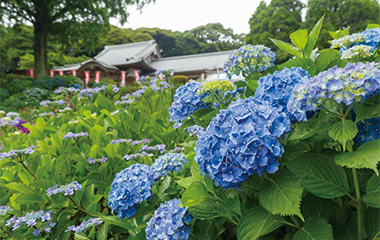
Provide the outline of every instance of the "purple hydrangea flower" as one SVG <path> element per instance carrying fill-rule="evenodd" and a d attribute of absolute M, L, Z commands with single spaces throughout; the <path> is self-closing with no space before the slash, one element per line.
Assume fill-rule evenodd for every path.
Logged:
<path fill-rule="evenodd" d="M 63 139 L 72 138 L 76 139 L 80 137 L 87 136 L 90 134 L 84 132 L 76 133 L 68 132 L 67 134 L 63 136 Z"/>
<path fill-rule="evenodd" d="M 188 240 L 189 236 L 190 229 L 185 225 L 191 221 L 191 217 L 188 213 L 186 208 L 180 207 L 181 201 L 177 199 L 173 199 L 161 204 L 152 217 L 149 221 L 145 230 L 147 239 L 177 239 Z"/>
<path fill-rule="evenodd" d="M 76 233 L 83 232 L 88 229 L 94 226 L 96 226 L 102 223 L 104 221 L 100 221 L 100 218 L 91 218 L 86 221 L 87 220 L 83 220 L 83 222 L 79 225 L 77 226 L 73 225 L 67 228 L 67 230 L 65 230 L 65 232 L 72 231 Z"/>
<path fill-rule="evenodd" d="M 8 152 L 6 152 L 0 153 L 0 160 L 4 159 L 2 158 L 7 158 L 9 159 L 17 157 L 21 157 L 22 155 L 29 154 L 29 155 L 36 151 L 33 149 L 37 146 L 32 145 L 29 147 L 24 149 L 18 150 L 11 150 Z"/>
<path fill-rule="evenodd" d="M 5 206 L 0 206 L 0 216 L 3 216 L 7 214 L 7 212 L 12 210 L 12 209 L 4 205 Z"/>
<path fill-rule="evenodd" d="M 144 199 L 149 201 L 152 195 L 153 178 L 151 172 L 150 167 L 146 165 L 137 163 L 125 169 L 117 174 L 112 184 L 110 193 L 109 194 L 108 206 L 112 209 L 112 212 L 118 212 L 117 216 L 123 219 L 127 217 L 128 218 L 135 214 L 137 210 L 137 204 L 141 203 Z"/>
<path fill-rule="evenodd" d="M 249 176 L 255 173 L 261 176 L 264 172 L 273 173 L 277 171 L 279 166 L 277 159 L 283 154 L 284 150 L 278 139 L 285 133 L 290 132 L 290 121 L 284 113 L 265 102 L 250 97 L 244 100 L 239 99 L 231 104 L 226 110 L 221 110 L 219 114 L 214 118 L 205 131 L 199 138 L 195 150 L 195 159 L 199 165 L 200 169 L 203 174 L 208 174 L 210 178 L 215 180 L 215 185 L 220 185 L 224 188 L 235 188 L 239 189 L 239 184 L 247 180 Z"/>
<path fill-rule="evenodd" d="M 47 196 L 52 196 L 50 195 L 61 193 L 63 192 L 65 196 L 74 194 L 74 191 L 81 190 L 82 186 L 82 185 L 77 182 L 77 181 L 73 181 L 69 184 L 60 186 L 58 184 L 53 187 L 49 188 L 46 190 L 47 194 Z"/>
<path fill-rule="evenodd" d="M 186 164 L 188 162 L 184 154 L 172 153 L 168 153 L 162 156 L 161 156 L 157 159 L 155 161 L 151 166 L 151 170 L 155 181 L 156 181 L 161 177 L 165 177 L 170 171 L 174 171 L 176 172 L 181 171 L 182 167 L 182 165 Z"/>
<path fill-rule="evenodd" d="M 28 227 L 33 226 L 35 227 L 39 221 L 40 222 L 45 224 L 39 224 L 38 226 L 42 225 L 44 227 L 40 229 L 36 229 L 38 230 L 33 232 L 37 235 L 41 232 L 41 229 L 43 229 L 47 226 L 51 226 L 54 227 L 55 223 L 49 222 L 51 223 L 44 223 L 45 222 L 48 220 L 46 219 L 51 219 L 51 213 L 53 212 L 48 211 L 44 212 L 43 210 L 39 210 L 41 211 L 33 212 L 33 211 L 28 213 L 24 216 L 18 217 L 19 216 L 14 216 L 10 219 L 7 221 L 6 226 L 9 226 L 13 224 L 12 229 L 12 231 L 24 226 Z"/>

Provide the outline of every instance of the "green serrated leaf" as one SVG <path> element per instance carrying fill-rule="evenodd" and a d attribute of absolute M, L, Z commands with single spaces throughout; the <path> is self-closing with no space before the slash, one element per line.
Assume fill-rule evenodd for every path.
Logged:
<path fill-rule="evenodd" d="M 303 217 L 300 211 L 301 196 L 303 191 L 300 182 L 296 179 L 294 175 L 287 171 L 283 170 L 274 175 L 269 177 L 264 182 L 261 188 L 259 198 L 260 204 L 268 211 L 273 214 L 280 214 L 281 216 L 292 215 L 298 215 L 303 221 Z"/>
<path fill-rule="evenodd" d="M 273 231 L 282 226 L 285 221 L 283 217 L 277 215 L 273 215 L 260 206 L 256 205 L 248 210 L 240 220 L 238 227 L 238 240 L 254 240 L 261 236 L 265 235 Z"/>
<path fill-rule="evenodd" d="M 342 144 L 344 150 L 346 144 L 348 140 L 353 140 L 356 135 L 357 135 L 358 131 L 356 124 L 351 120 L 346 119 L 344 120 L 336 123 L 331 126 L 331 128 L 328 133 L 330 137 L 336 141 L 337 141 Z"/>
<path fill-rule="evenodd" d="M 366 210 L 364 222 L 365 222 L 365 227 L 368 237 L 369 240 L 378 240 L 380 237 L 380 209 L 378 208 L 369 208 Z"/>
<path fill-rule="evenodd" d="M 298 48 L 297 48 L 291 44 L 285 42 L 280 40 L 269 38 L 277 47 L 285 52 L 286 52 L 290 54 L 297 57 L 298 58 L 302 58 L 302 55 Z"/>
<path fill-rule="evenodd" d="M 377 95 L 367 99 L 363 102 L 354 102 L 353 107 L 353 109 L 356 115 L 355 122 L 363 121 L 368 119 L 380 117 L 380 99 Z"/>
<path fill-rule="evenodd" d="M 350 27 L 346 28 L 343 30 L 339 29 L 341 30 L 333 31 L 329 31 L 330 36 L 334 38 L 334 39 L 338 39 L 343 37 L 347 35 L 349 35 L 349 28 Z"/>
<path fill-rule="evenodd" d="M 319 71 L 321 71 L 326 70 L 330 63 L 341 58 L 339 51 L 332 49 L 323 49 L 325 50 L 321 50 L 319 55 L 316 59 L 315 62 L 317 65 Z"/>
<path fill-rule="evenodd" d="M 344 167 L 360 169 L 363 168 L 367 168 L 371 169 L 378 175 L 377 165 L 380 160 L 380 138 L 363 144 L 357 150 L 353 152 L 347 152 L 339 154 L 335 158 L 335 162 L 339 165 Z"/>
<path fill-rule="evenodd" d="M 261 177 L 256 174 L 252 174 L 246 181 L 241 184 L 241 188 L 243 192 L 247 194 L 251 194 L 255 191 L 259 191 L 260 190 L 262 185 L 264 181 L 262 177 Z"/>
<path fill-rule="evenodd" d="M 295 174 L 297 178 L 301 179 L 303 187 L 308 191 L 319 197 L 324 198 L 335 198 L 343 196 L 349 193 L 349 188 L 347 178 L 344 169 L 337 165 L 332 157 L 322 154 L 309 153 L 298 156 L 294 159 L 285 165 Z"/>
<path fill-rule="evenodd" d="M 285 68 L 286 67 L 290 69 L 290 68 L 295 67 L 300 67 L 308 72 L 310 76 L 312 76 L 316 73 L 317 69 L 317 67 L 312 60 L 305 58 L 294 58 L 296 59 L 292 59 L 284 63 L 279 66 L 278 70 L 281 70 Z"/>
<path fill-rule="evenodd" d="M 333 235 L 332 226 L 323 218 L 314 217 L 307 219 L 301 229 L 298 230 L 293 237 L 292 240 L 334 240 Z"/>
<path fill-rule="evenodd" d="M 380 28 L 380 25 L 378 24 L 368 24 L 367 27 L 367 29 L 378 28 Z"/>
<path fill-rule="evenodd" d="M 316 44 L 319 37 L 320 32 L 322 27 L 324 16 L 321 17 L 321 18 L 315 25 L 309 34 L 309 37 L 307 43 L 305 47 L 305 54 L 306 58 L 310 58 L 312 52 Z"/>
<path fill-rule="evenodd" d="M 222 202 L 213 200 L 204 200 L 199 204 L 188 207 L 188 210 L 191 215 L 196 218 L 205 219 L 211 219 L 221 217 L 230 218 L 230 217 L 226 211 L 225 206 Z"/>
<path fill-rule="evenodd" d="M 29 193 L 27 194 L 22 194 L 17 197 L 15 201 L 19 204 L 25 204 L 34 203 L 43 202 L 44 200 L 43 195 L 36 193 Z"/>
<path fill-rule="evenodd" d="M 366 193 L 367 194 L 363 195 L 363 201 L 368 205 L 375 208 L 380 208 L 380 176 L 374 175 L 368 180 L 366 187 Z"/>
<path fill-rule="evenodd" d="M 100 220 L 113 225 L 129 230 L 135 229 L 135 227 L 130 223 L 117 217 L 113 216 L 104 216 L 103 218 L 102 216 Z"/>
<path fill-rule="evenodd" d="M 182 196 L 181 200 L 182 202 L 185 207 L 190 207 L 199 204 L 205 200 L 209 200 L 213 201 L 216 200 L 214 196 L 209 193 L 206 187 L 203 183 L 199 181 L 195 181 L 189 186 Z"/>
<path fill-rule="evenodd" d="M 15 190 L 19 192 L 27 194 L 34 193 L 34 190 L 32 188 L 25 184 L 21 183 L 12 182 L 12 183 L 5 184 L 4 186 L 10 189 Z"/>
<path fill-rule="evenodd" d="M 308 31 L 306 30 L 300 29 L 290 34 L 290 38 L 292 42 L 301 52 L 303 56 L 304 57 L 305 57 L 304 50 L 308 41 Z"/>

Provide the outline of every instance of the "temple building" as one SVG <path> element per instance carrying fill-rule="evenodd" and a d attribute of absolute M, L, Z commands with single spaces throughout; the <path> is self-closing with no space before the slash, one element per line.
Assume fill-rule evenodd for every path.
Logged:
<path fill-rule="evenodd" d="M 190 79 L 207 78 L 207 76 L 223 73 L 223 66 L 228 57 L 233 51 L 216 52 L 163 58 L 160 53 L 158 46 L 154 39 L 149 41 L 109 46 L 105 46 L 104 50 L 90 60 L 76 64 L 53 67 L 54 71 L 63 71 L 63 75 L 71 75 L 74 69 L 76 72 L 76 76 L 82 79 L 85 79 L 85 72 L 89 73 L 90 81 L 95 79 L 95 73 L 100 71 L 100 79 L 112 79 L 116 81 L 121 81 L 122 76 L 121 73 L 125 71 L 125 83 L 131 83 L 136 80 L 136 76 L 153 75 L 156 70 L 163 70 L 174 69 L 176 75 L 185 75 Z"/>

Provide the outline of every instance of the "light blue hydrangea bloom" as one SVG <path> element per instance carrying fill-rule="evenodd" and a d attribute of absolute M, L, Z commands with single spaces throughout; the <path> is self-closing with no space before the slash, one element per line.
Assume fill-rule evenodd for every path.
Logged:
<path fill-rule="evenodd" d="M 152 193 L 151 189 L 153 184 L 153 179 L 150 167 L 144 164 L 137 163 L 116 174 L 116 176 L 112 184 L 110 193 L 109 194 L 108 205 L 112 210 L 112 212 L 118 212 L 117 216 L 123 219 L 127 217 L 128 218 L 135 214 L 137 210 L 137 204 L 141 203 L 144 200 L 150 200 Z"/>
<path fill-rule="evenodd" d="M 63 139 L 72 138 L 76 139 L 80 137 L 87 136 L 90 134 L 84 132 L 76 133 L 68 132 L 67 134 L 63 136 Z"/>
<path fill-rule="evenodd" d="M 0 216 L 6 215 L 8 211 L 9 211 L 13 210 L 7 206 L 3 205 L 5 206 L 0 206 Z"/>
<path fill-rule="evenodd" d="M 151 166 L 151 170 L 155 181 L 156 181 L 161 177 L 165 177 L 170 171 L 174 171 L 176 172 L 181 171 L 183 165 L 187 163 L 187 159 L 186 159 L 184 154 L 172 153 L 168 153 L 164 155 L 159 157 Z"/>
<path fill-rule="evenodd" d="M 41 211 L 33 212 L 33 211 L 28 213 L 24 216 L 18 217 L 19 216 L 14 216 L 7 221 L 6 226 L 10 226 L 13 225 L 12 227 L 12 231 L 13 231 L 21 227 L 31 227 L 36 228 L 38 228 L 33 231 L 34 235 L 38 235 L 41 231 L 50 232 L 50 228 L 55 226 L 55 223 L 50 221 L 51 219 L 51 211 L 47 211 L 39 210 Z"/>
<path fill-rule="evenodd" d="M 186 208 L 180 207 L 181 201 L 178 199 L 173 199 L 161 204 L 152 217 L 149 221 L 145 230 L 146 234 L 147 240 L 153 240 L 157 239 L 161 240 L 166 239 L 170 240 L 174 239 L 181 240 L 187 240 L 189 237 L 190 230 L 185 224 L 189 223 L 192 218 L 188 213 Z"/>
<path fill-rule="evenodd" d="M 210 107 L 204 103 L 201 99 L 206 96 L 206 93 L 201 94 L 197 94 L 199 88 L 201 84 L 200 82 L 192 81 L 185 84 L 185 85 L 178 88 L 174 96 L 174 100 L 172 104 L 169 108 L 170 120 L 174 122 L 180 122 L 184 120 L 188 116 L 189 116 L 197 110 Z"/>
<path fill-rule="evenodd" d="M 2 160 L 4 158 L 8 158 L 8 159 L 21 157 L 22 156 L 28 154 L 30 155 L 31 154 L 36 151 L 33 149 L 37 146 L 31 145 L 30 147 L 23 149 L 17 150 L 13 150 L 13 149 L 8 152 L 4 152 L 0 153 L 0 160 Z"/>
<path fill-rule="evenodd" d="M 319 74 L 311 78 L 311 80 L 305 84 L 298 84 L 294 89 L 293 94 L 289 100 L 287 107 L 289 112 L 295 116 L 298 121 L 306 121 L 307 119 L 306 113 L 311 112 L 315 112 L 328 98 L 338 103 L 342 102 L 348 106 L 355 101 L 362 101 L 376 94 L 380 93 L 380 64 L 372 62 L 367 64 L 361 63 L 349 63 L 343 68 L 334 67 Z"/>
<path fill-rule="evenodd" d="M 231 104 L 226 110 L 221 110 L 219 114 L 214 118 L 205 131 L 200 137 L 195 148 L 195 159 L 199 165 L 200 169 L 203 174 L 208 174 L 210 178 L 215 180 L 215 184 L 227 188 L 235 188 L 239 189 L 239 184 L 247 180 L 249 176 L 255 173 L 261 176 L 264 172 L 273 173 L 277 171 L 279 166 L 277 159 L 283 154 L 284 150 L 277 138 L 290 131 L 290 121 L 286 114 L 266 102 L 250 97 L 246 99 L 239 99 Z"/>
<path fill-rule="evenodd" d="M 47 194 L 47 196 L 50 196 L 54 194 L 60 193 L 64 193 L 65 196 L 74 194 L 74 190 L 77 191 L 82 189 L 82 185 L 80 184 L 76 181 L 72 181 L 70 184 L 59 186 L 60 185 L 56 185 L 46 190 Z"/>
<path fill-rule="evenodd" d="M 83 232 L 88 229 L 94 226 L 96 226 L 104 222 L 99 220 L 101 219 L 99 218 L 91 218 L 86 221 L 87 220 L 83 220 L 83 221 L 80 225 L 76 226 L 75 225 L 69 226 L 65 232 L 71 231 L 76 233 Z"/>
<path fill-rule="evenodd" d="M 280 71 L 276 71 L 272 74 L 262 77 L 258 81 L 258 86 L 255 93 L 254 98 L 265 101 L 274 107 L 284 112 L 290 118 L 292 122 L 296 121 L 295 117 L 290 114 L 287 110 L 287 106 L 289 99 L 296 84 L 307 84 L 308 81 L 310 81 L 310 76 L 306 71 L 299 67 L 298 68 L 292 67 L 291 69 L 285 68 Z"/>
<path fill-rule="evenodd" d="M 239 76 L 241 74 L 246 75 L 251 74 L 255 72 L 261 72 L 274 65 L 275 53 L 270 50 L 271 49 L 262 45 L 257 45 L 253 46 L 249 44 L 241 47 L 231 54 L 228 59 L 225 63 L 223 69 L 224 71 L 230 79 L 234 74 Z"/>

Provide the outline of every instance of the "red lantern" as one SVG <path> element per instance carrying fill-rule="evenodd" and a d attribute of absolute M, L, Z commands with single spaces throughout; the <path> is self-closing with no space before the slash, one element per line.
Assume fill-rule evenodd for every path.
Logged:
<path fill-rule="evenodd" d="M 74 68 L 72 71 L 71 69 L 72 75 L 72 76 L 76 77 L 76 70 Z"/>
<path fill-rule="evenodd" d="M 120 86 L 125 86 L 125 84 L 126 72 L 125 71 L 121 71 L 121 81 Z"/>
<path fill-rule="evenodd" d="M 61 70 L 58 71 L 58 72 L 60 76 L 63 76 L 64 74 L 65 73 Z"/>
<path fill-rule="evenodd" d="M 50 77 L 54 77 L 54 70 L 52 69 L 49 70 L 49 75 Z"/>
<path fill-rule="evenodd" d="M 85 81 L 86 86 L 89 82 L 90 80 L 90 75 L 88 71 L 84 71 Z"/>
<path fill-rule="evenodd" d="M 100 82 L 100 71 L 96 71 L 95 74 L 95 82 L 98 83 Z"/>
<path fill-rule="evenodd" d="M 35 76 L 35 74 L 34 69 L 28 69 L 28 75 L 34 78 Z"/>

